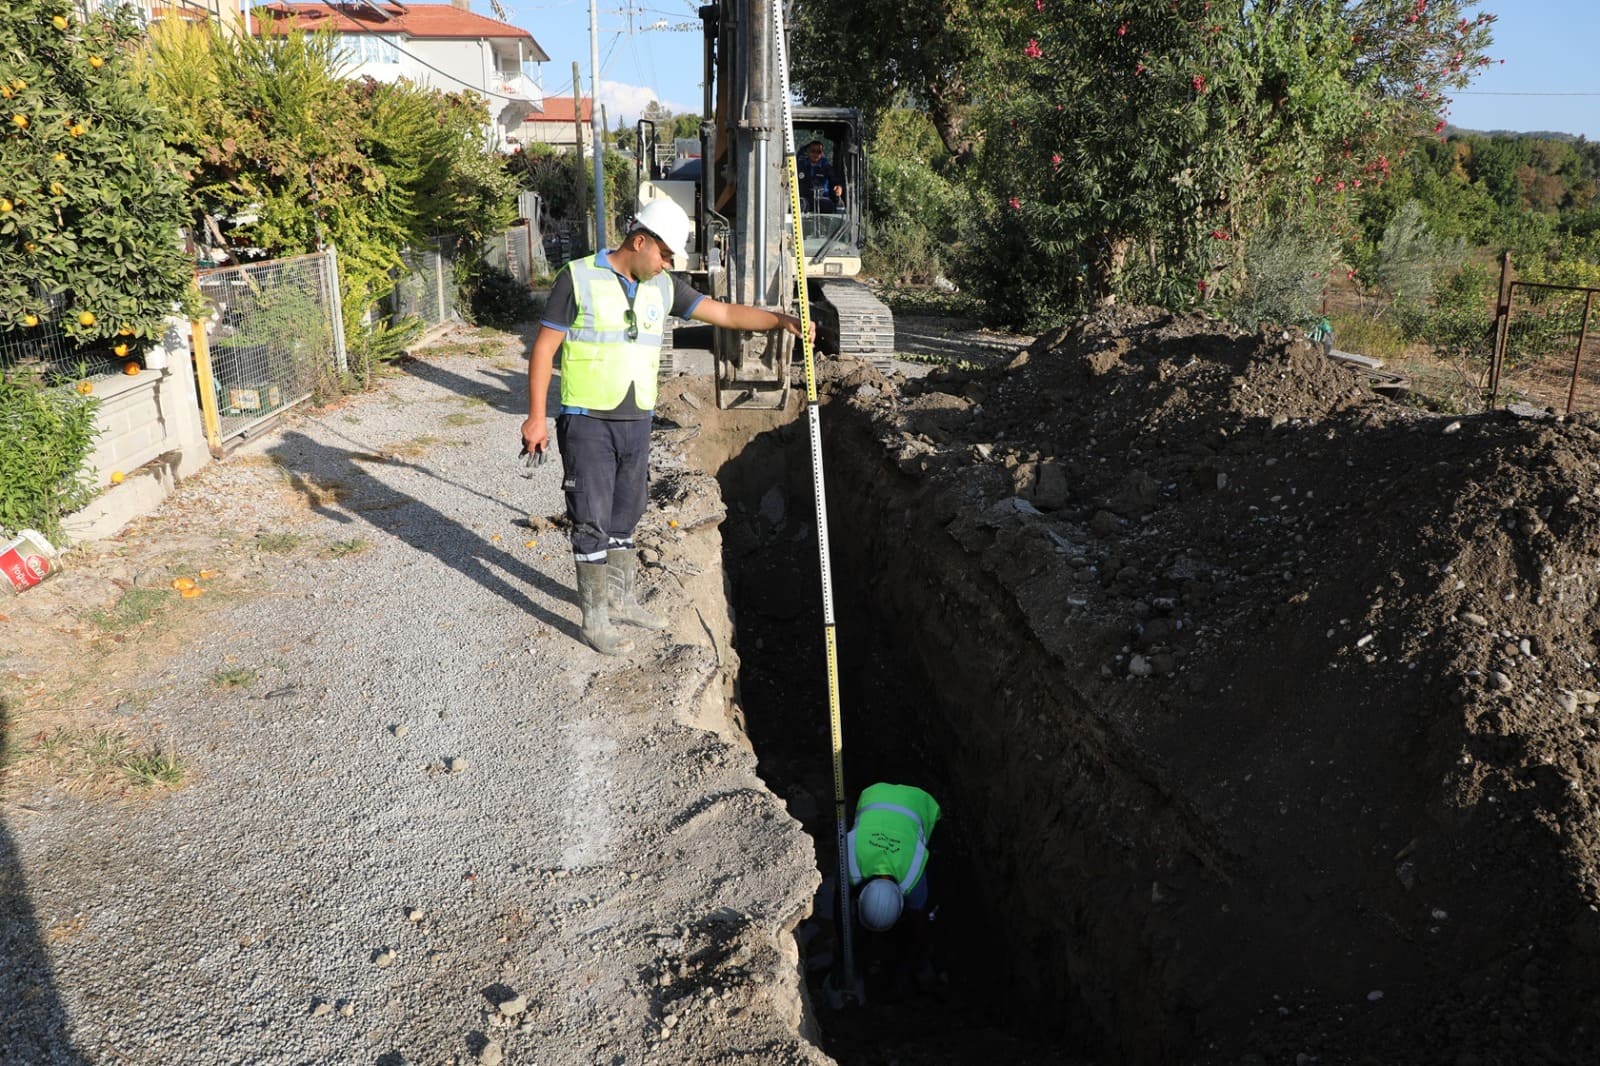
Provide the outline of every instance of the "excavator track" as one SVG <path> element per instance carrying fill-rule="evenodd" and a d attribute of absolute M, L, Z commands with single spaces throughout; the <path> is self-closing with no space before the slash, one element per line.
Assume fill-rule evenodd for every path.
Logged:
<path fill-rule="evenodd" d="M 854 280 L 810 280 L 814 314 L 818 322 L 818 341 L 823 350 L 839 355 L 869 360 L 881 373 L 888 374 L 892 368 L 894 345 L 894 325 L 890 309 L 863 285 Z"/>

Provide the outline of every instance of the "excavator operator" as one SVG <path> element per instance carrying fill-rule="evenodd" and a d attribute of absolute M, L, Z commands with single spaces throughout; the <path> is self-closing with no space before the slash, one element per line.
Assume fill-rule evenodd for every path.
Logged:
<path fill-rule="evenodd" d="M 819 139 L 814 139 L 805 146 L 805 155 L 798 163 L 802 208 L 819 213 L 843 210 L 843 187 L 838 178 L 831 163 L 824 154 L 824 143 Z"/>

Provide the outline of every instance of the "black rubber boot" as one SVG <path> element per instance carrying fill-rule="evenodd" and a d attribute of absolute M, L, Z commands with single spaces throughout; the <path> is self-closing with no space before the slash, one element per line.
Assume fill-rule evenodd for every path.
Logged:
<path fill-rule="evenodd" d="M 633 643 L 612 627 L 608 605 L 608 564 L 577 562 L 577 584 L 582 612 L 582 638 L 595 650 L 607 655 L 620 655 L 633 650 Z"/>
<path fill-rule="evenodd" d="M 669 624 L 666 619 L 649 611 L 639 604 L 636 597 L 637 554 L 633 549 L 611 549 L 607 554 L 608 599 L 609 617 L 614 621 L 653 630 L 665 630 Z"/>

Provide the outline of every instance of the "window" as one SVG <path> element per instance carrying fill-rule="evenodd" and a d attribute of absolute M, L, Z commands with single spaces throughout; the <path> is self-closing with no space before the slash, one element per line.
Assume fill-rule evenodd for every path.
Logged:
<path fill-rule="evenodd" d="M 391 35 L 371 34 L 343 34 L 340 38 L 340 52 L 343 57 L 354 63 L 399 65 L 400 55 L 395 37 Z"/>

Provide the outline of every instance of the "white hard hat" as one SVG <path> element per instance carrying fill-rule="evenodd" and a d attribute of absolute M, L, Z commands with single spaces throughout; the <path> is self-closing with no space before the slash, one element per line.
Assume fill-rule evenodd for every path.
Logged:
<path fill-rule="evenodd" d="M 640 207 L 634 218 L 632 230 L 645 229 L 663 241 L 674 254 L 684 254 L 690 228 L 689 218 L 680 206 L 669 198 L 663 197 L 651 200 Z"/>
<path fill-rule="evenodd" d="M 862 924 L 871 931 L 880 932 L 890 929 L 897 921 L 903 909 L 903 895 L 897 883 L 888 877 L 878 877 L 867 882 L 859 896 L 859 907 Z"/>

